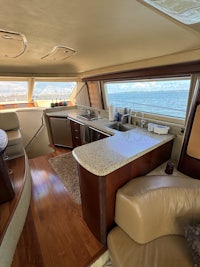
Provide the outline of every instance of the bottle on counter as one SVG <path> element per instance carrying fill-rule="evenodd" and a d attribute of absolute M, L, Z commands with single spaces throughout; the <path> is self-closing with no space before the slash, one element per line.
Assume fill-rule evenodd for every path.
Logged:
<path fill-rule="evenodd" d="M 112 105 L 110 105 L 109 108 L 109 121 L 114 121 L 115 117 L 115 107 Z"/>

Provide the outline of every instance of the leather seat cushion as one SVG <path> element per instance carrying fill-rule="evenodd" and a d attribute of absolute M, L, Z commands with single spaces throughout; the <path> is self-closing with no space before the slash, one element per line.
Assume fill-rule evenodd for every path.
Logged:
<path fill-rule="evenodd" d="M 6 133 L 8 137 L 8 146 L 10 146 L 22 143 L 22 138 L 21 133 L 19 129 L 15 130 L 11 130 L 6 132 Z"/>
<path fill-rule="evenodd" d="M 143 244 L 165 235 L 176 234 L 184 235 L 184 227 L 190 224 L 200 221 L 200 203 L 199 199 L 200 193 L 200 181 L 190 178 L 170 176 L 143 176 L 132 180 L 119 189 L 116 196 L 115 219 L 116 223 L 134 240 L 139 243 Z"/>
<path fill-rule="evenodd" d="M 17 112 L 3 112 L 1 113 L 0 114 L 0 128 L 6 131 L 9 130 L 18 129 L 19 127 L 19 122 L 18 117 L 16 113 Z"/>
<path fill-rule="evenodd" d="M 118 227 L 116 227 L 108 234 L 108 247 L 113 267 L 162 267 L 175 267 L 179 266 L 184 267 L 193 267 L 194 265 L 188 245 L 185 237 L 173 235 L 161 237 L 155 240 L 145 244 L 139 244 L 134 241 L 122 230 Z"/>

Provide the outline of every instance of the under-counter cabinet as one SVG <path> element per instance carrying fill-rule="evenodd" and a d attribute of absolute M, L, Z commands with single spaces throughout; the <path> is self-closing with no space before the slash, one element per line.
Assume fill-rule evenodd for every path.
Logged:
<path fill-rule="evenodd" d="M 89 128 L 90 140 L 91 142 L 99 140 L 110 136 L 110 135 L 106 133 L 96 129 L 97 128 L 94 128 L 90 126 Z"/>
<path fill-rule="evenodd" d="M 74 146 L 74 148 L 82 145 L 86 142 L 82 139 L 85 139 L 85 125 L 81 123 L 74 120 L 70 119 L 71 130 L 72 136 L 73 148 Z"/>
<path fill-rule="evenodd" d="M 52 138 L 54 145 L 66 147 L 72 148 L 72 138 L 70 120 L 65 117 L 49 117 L 49 121 Z"/>
<path fill-rule="evenodd" d="M 97 129 L 82 123 L 78 121 L 74 120 L 70 118 L 71 130 L 72 134 L 72 138 L 73 146 L 74 148 L 85 144 L 99 140 L 107 137 L 110 136 L 110 135 Z"/>
<path fill-rule="evenodd" d="M 115 198 L 117 190 L 127 182 L 132 179 L 136 177 L 145 175 L 169 159 L 170 157 L 173 144 L 173 140 L 158 147 L 118 169 L 104 176 L 98 176 L 90 172 L 84 168 L 79 164 L 78 165 L 79 170 L 80 186 L 82 205 L 82 210 L 84 219 L 90 229 L 100 242 L 106 245 L 106 239 L 108 231 L 113 227 L 114 223 L 115 202 Z"/>

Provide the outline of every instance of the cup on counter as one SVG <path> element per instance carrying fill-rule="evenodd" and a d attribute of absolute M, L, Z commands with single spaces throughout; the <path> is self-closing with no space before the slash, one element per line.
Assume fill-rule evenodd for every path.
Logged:
<path fill-rule="evenodd" d="M 154 124 L 152 123 L 148 123 L 148 131 L 154 131 Z"/>
<path fill-rule="evenodd" d="M 174 163 L 170 162 L 168 162 L 166 166 L 165 173 L 169 175 L 173 174 L 174 168 L 175 164 L 174 166 Z"/>

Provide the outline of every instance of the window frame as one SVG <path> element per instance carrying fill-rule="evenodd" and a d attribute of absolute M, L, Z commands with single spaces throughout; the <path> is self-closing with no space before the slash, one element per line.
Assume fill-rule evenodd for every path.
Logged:
<path fill-rule="evenodd" d="M 74 77 L 35 77 L 14 77 L 2 76 L 1 78 L 0 76 L 0 81 L 14 82 L 16 81 L 27 82 L 27 100 L 21 101 L 22 100 L 16 101 L 10 101 L 6 103 L 7 102 L 0 102 L 0 105 L 9 105 L 23 103 L 29 103 L 33 102 L 32 97 L 33 97 L 34 87 L 35 81 L 54 82 L 78 82 L 78 79 Z"/>
<path fill-rule="evenodd" d="M 32 85 L 31 92 L 32 90 L 32 94 L 31 95 L 33 99 L 34 90 L 34 86 L 36 82 L 76 82 L 76 87 L 77 85 L 77 81 L 74 79 L 60 78 L 53 77 L 49 78 L 34 78 Z M 32 100 L 35 101 L 40 101 L 40 99 L 36 100 Z M 41 99 L 41 101 L 46 101 L 42 99 Z M 51 100 L 50 98 L 49 100 Z"/>
<path fill-rule="evenodd" d="M 18 103 L 25 103 L 30 102 L 32 101 L 28 101 L 29 92 L 28 88 L 29 90 L 29 82 L 27 78 L 23 77 L 0 77 L 0 83 L 2 80 L 2 82 L 6 81 L 4 82 L 27 82 L 27 100 L 10 101 L 6 102 L 1 102 L 0 100 L 0 104 L 2 105 L 6 105 L 9 104 L 7 105 Z"/>
<path fill-rule="evenodd" d="M 193 75 L 189 73 L 187 74 L 181 75 L 168 75 L 160 76 L 146 77 L 148 78 L 142 77 L 135 77 L 131 79 L 114 79 L 110 80 L 108 79 L 101 81 L 102 95 L 104 106 L 107 111 L 108 109 L 108 104 L 106 92 L 105 84 L 110 83 L 114 83 L 125 82 L 123 83 L 142 81 L 148 81 L 159 80 L 172 79 L 188 77 L 190 77 L 190 85 L 189 90 L 187 103 L 186 110 L 186 114 L 185 119 L 164 115 L 154 113 L 142 112 L 136 110 L 137 113 L 144 114 L 145 118 L 159 121 L 163 121 L 181 125 L 184 125 L 187 119 L 188 113 L 188 108 L 191 102 L 191 90 L 192 85 L 195 86 L 195 84 L 193 84 L 194 75 Z"/>

